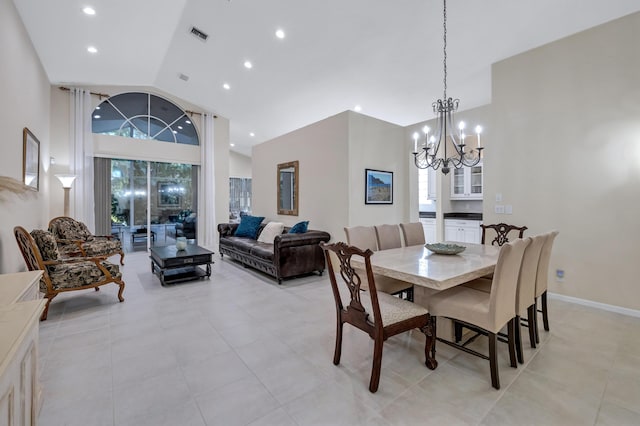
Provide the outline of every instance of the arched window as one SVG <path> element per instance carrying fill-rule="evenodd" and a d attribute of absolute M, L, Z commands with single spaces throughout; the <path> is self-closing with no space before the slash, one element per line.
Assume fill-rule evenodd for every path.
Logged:
<path fill-rule="evenodd" d="M 104 101 L 93 111 L 92 122 L 92 133 L 114 135 L 139 139 L 147 139 L 193 145 L 199 145 L 199 138 L 195 127 L 184 111 L 169 100 L 149 93 L 130 92 L 113 96 Z"/>

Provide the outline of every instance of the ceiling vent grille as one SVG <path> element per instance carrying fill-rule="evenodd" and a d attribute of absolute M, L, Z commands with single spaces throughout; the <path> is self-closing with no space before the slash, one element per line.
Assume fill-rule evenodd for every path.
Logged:
<path fill-rule="evenodd" d="M 190 33 L 203 41 L 205 41 L 209 38 L 208 34 L 207 34 L 195 27 L 192 27 L 190 31 Z"/>
<path fill-rule="evenodd" d="M 182 80 L 186 82 L 187 81 L 189 80 L 189 76 L 186 75 L 182 73 L 179 73 L 178 77 Z"/>

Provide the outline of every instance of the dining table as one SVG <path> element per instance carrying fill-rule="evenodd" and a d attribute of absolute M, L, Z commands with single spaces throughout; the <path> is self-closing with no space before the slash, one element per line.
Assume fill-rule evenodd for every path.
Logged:
<path fill-rule="evenodd" d="M 370 257 L 372 270 L 376 274 L 386 276 L 408 282 L 421 287 L 439 291 L 444 290 L 492 273 L 497 263 L 500 247 L 478 244 L 464 243 L 465 250 L 457 254 L 438 254 L 431 251 L 422 245 L 410 246 L 377 251 Z M 351 262 L 356 266 L 365 267 L 362 259 L 354 257 Z"/>

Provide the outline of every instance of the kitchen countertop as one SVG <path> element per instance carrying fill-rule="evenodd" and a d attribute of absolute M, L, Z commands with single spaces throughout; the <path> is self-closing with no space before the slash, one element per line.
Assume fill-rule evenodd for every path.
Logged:
<path fill-rule="evenodd" d="M 454 212 L 450 213 L 444 213 L 444 219 L 457 219 L 476 220 L 480 220 L 480 222 L 483 218 L 483 217 L 482 213 L 463 213 Z"/>
<path fill-rule="evenodd" d="M 419 217 L 422 218 L 435 218 L 435 212 L 431 211 L 422 211 L 420 212 L 419 213 Z"/>

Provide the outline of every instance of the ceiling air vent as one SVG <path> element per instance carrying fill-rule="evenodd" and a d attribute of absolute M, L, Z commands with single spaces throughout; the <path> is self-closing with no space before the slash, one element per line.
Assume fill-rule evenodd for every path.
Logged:
<path fill-rule="evenodd" d="M 190 33 L 197 37 L 203 41 L 206 41 L 209 35 L 200 30 L 195 27 L 192 27 L 190 31 Z"/>
<path fill-rule="evenodd" d="M 189 80 L 189 76 L 185 75 L 186 74 L 179 73 L 178 77 L 182 80 L 186 82 L 187 81 Z"/>

